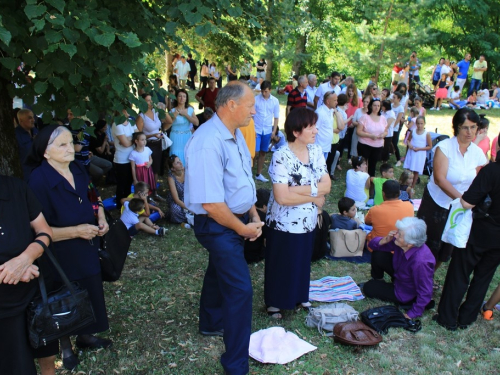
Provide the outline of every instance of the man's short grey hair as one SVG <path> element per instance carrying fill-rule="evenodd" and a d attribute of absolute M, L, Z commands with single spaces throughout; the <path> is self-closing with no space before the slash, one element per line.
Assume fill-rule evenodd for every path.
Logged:
<path fill-rule="evenodd" d="M 239 82 L 235 81 L 228 84 L 219 90 L 216 99 L 215 103 L 216 109 L 223 107 L 230 101 L 228 100 L 233 100 L 237 102 L 245 95 L 245 87 L 249 87 L 248 86 Z"/>
<path fill-rule="evenodd" d="M 316 78 L 318 77 L 314 74 L 310 74 L 307 76 L 308 80 L 309 81 L 314 80 L 312 79 Z"/>
<path fill-rule="evenodd" d="M 51 145 L 58 136 L 65 132 L 69 132 L 71 134 L 70 130 L 69 130 L 64 126 L 58 126 L 52 133 L 49 138 L 49 140 L 47 144 L 47 148 Z"/>
<path fill-rule="evenodd" d="M 396 228 L 400 231 L 404 233 L 404 241 L 416 247 L 419 247 L 426 243 L 427 237 L 426 233 L 427 229 L 426 223 L 421 219 L 414 217 L 407 217 L 396 222 Z"/>
<path fill-rule="evenodd" d="M 303 83 L 307 80 L 307 78 L 304 74 L 302 77 L 301 75 L 298 79 L 298 83 L 299 85 Z"/>

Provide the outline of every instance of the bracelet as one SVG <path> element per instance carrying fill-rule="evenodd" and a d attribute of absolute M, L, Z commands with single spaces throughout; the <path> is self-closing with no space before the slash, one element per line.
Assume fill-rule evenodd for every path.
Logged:
<path fill-rule="evenodd" d="M 38 233 L 35 237 L 35 240 L 39 239 L 37 238 L 40 237 L 47 237 L 49 240 L 49 244 L 52 243 L 52 237 L 48 234 L 44 232 L 42 232 Z"/>

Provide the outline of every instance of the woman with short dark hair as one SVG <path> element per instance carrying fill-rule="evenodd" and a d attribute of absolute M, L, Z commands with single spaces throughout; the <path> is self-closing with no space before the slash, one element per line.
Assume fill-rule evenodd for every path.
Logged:
<path fill-rule="evenodd" d="M 499 240 L 500 226 L 500 159 L 497 155 L 496 162 L 490 163 L 481 169 L 466 192 L 461 197 L 461 203 L 464 208 L 471 209 L 481 204 L 488 195 L 492 202 L 487 212 L 488 216 L 475 216 L 472 225 L 466 248 L 454 252 L 449 266 L 438 310 L 435 320 L 441 325 L 450 330 L 454 330 L 458 328 L 466 328 L 476 321 L 479 311 L 485 313 L 488 308 L 491 316 L 493 307 L 491 304 L 482 308 L 487 291 L 500 262 L 500 244 Z M 474 276 L 470 282 L 470 277 L 473 272 Z"/>
<path fill-rule="evenodd" d="M 269 202 L 266 221 L 269 228 L 267 237 L 264 292 L 268 315 L 276 319 L 281 319 L 281 309 L 290 310 L 301 304 L 304 308 L 309 306 L 310 261 L 314 244 L 314 231 L 317 221 L 317 210 L 323 206 L 326 196 L 330 191 L 331 184 L 321 147 L 315 144 L 317 114 L 306 108 L 297 108 L 288 115 L 285 124 L 285 132 L 287 136 L 288 144 L 275 151 L 269 169 L 269 174 L 273 182 L 273 188 Z"/>
<path fill-rule="evenodd" d="M 455 199 L 461 197 L 464 191 L 468 189 L 481 167 L 488 162 L 481 149 L 472 142 L 476 135 L 479 119 L 476 112 L 468 108 L 462 108 L 455 113 L 452 122 L 454 137 L 439 142 L 434 148 L 433 172 L 425 189 L 417 216 L 426 222 L 428 228 L 427 237 L 427 244 L 436 258 L 436 270 L 443 262 L 447 262 L 450 258 L 454 247 L 441 241 L 442 234 L 449 214 L 450 203 Z"/>

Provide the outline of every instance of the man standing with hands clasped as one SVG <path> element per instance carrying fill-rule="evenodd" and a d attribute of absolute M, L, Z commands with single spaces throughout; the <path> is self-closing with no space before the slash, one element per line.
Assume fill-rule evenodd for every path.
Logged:
<path fill-rule="evenodd" d="M 256 198 L 255 185 L 252 176 L 250 154 L 242 134 L 238 128 L 247 126 L 255 112 L 255 99 L 251 89 L 246 85 L 233 81 L 219 91 L 216 101 L 217 113 L 194 133 L 185 147 L 186 168 L 185 191 L 185 203 L 188 209 L 194 213 L 194 232 L 200 244 L 208 250 L 209 259 L 201 293 L 200 304 L 199 329 L 201 334 L 207 336 L 223 336 L 226 351 L 220 359 L 226 373 L 232 375 L 248 374 L 249 343 L 251 331 L 252 305 L 252 288 L 249 270 L 244 257 L 244 240 L 253 241 L 261 235 L 263 226 L 255 207 Z"/>

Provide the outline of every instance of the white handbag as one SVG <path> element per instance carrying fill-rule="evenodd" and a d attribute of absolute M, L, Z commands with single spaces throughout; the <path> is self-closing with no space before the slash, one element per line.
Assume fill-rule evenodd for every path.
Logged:
<path fill-rule="evenodd" d="M 168 137 L 167 133 L 163 132 L 163 136 L 161 140 L 162 144 L 162 149 L 163 151 L 169 148 L 173 143 L 173 141 Z"/>

